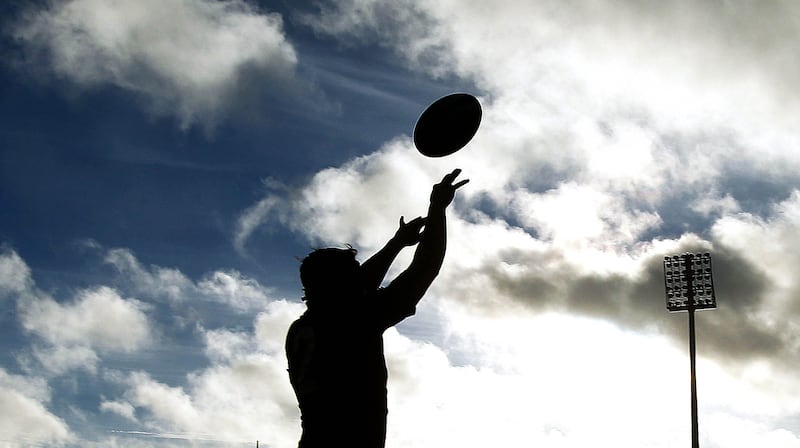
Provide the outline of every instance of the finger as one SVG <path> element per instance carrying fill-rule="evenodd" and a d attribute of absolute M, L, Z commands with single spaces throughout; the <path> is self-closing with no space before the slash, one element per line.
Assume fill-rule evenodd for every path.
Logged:
<path fill-rule="evenodd" d="M 417 217 L 408 223 L 408 225 L 412 225 L 419 226 L 423 225 L 425 222 L 425 218 L 421 217 Z"/>
<path fill-rule="evenodd" d="M 456 168 L 458 169 L 454 169 L 451 173 L 446 174 L 443 178 L 442 183 L 447 184 L 452 184 L 456 177 L 461 173 L 461 169 Z"/>
<path fill-rule="evenodd" d="M 453 190 L 457 189 L 466 184 L 469 182 L 469 179 L 465 179 L 453 185 Z"/>

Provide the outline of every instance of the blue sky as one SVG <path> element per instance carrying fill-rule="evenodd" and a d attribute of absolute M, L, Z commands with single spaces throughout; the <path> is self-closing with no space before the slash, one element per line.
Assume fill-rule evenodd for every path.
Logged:
<path fill-rule="evenodd" d="M 719 309 L 698 314 L 701 443 L 709 447 L 800 447 L 800 383 L 797 379 L 800 216 L 797 78 L 797 6 L 789 2 L 624 2 L 502 1 L 494 2 L 341 0 L 309 3 L 193 0 L 129 1 L 74 0 L 3 3 L 0 81 L 0 347 L 0 444 L 7 446 L 248 446 L 295 447 L 300 419 L 286 373 L 282 345 L 287 325 L 303 311 L 296 261 L 315 246 L 354 244 L 366 258 L 393 233 L 400 215 L 411 218 L 424 212 L 430 185 L 457 166 L 469 179 L 449 213 L 450 249 L 440 277 L 413 317 L 385 334 L 391 384 L 388 448 L 437 446 L 670 447 L 689 442 L 686 315 L 665 312 L 661 259 L 666 255 L 699 250 L 712 252 Z M 482 128 L 467 148 L 445 159 L 428 159 L 415 152 L 409 134 L 425 105 L 455 90 L 477 94 L 485 108 Z M 410 260 L 404 251 L 390 275 Z"/>
<path fill-rule="evenodd" d="M 175 115 L 149 113 L 135 103 L 144 101 L 110 82 L 87 87 L 71 84 L 41 68 L 13 68 L 30 51 L 6 37 L 7 52 L 17 58 L 8 63 L 3 73 L 4 135 L 8 172 L 4 172 L 4 212 L 9 214 L 5 238 L 36 263 L 51 263 L 51 270 L 59 271 L 74 263 L 75 251 L 64 245 L 88 237 L 112 246 L 122 245 L 151 253 L 155 264 L 176 265 L 196 275 L 204 272 L 208 264 L 190 265 L 210 253 L 223 264 L 261 271 L 260 266 L 235 255 L 229 242 L 231 221 L 259 195 L 264 178 L 275 178 L 288 183 L 299 183 L 319 170 L 373 151 L 380 143 L 396 135 L 409 132 L 417 116 L 427 102 L 465 83 L 434 81 L 405 71 L 403 64 L 371 48 L 341 48 L 332 53 L 327 49 L 336 42 L 315 39 L 309 28 L 285 22 L 293 30 L 292 45 L 305 52 L 296 69 L 298 93 L 282 94 L 259 84 L 251 90 L 264 90 L 256 106 L 233 104 L 232 117 L 208 124 L 195 123 L 182 130 Z M 8 6 L 6 23 L 12 23 L 21 13 Z M 304 255 L 308 245 L 300 244 L 295 255 Z M 265 263 L 261 250 L 251 254 Z M 269 241 L 271 246 L 284 240 L 279 238 Z M 62 217 L 53 224 L 53 215 Z"/>

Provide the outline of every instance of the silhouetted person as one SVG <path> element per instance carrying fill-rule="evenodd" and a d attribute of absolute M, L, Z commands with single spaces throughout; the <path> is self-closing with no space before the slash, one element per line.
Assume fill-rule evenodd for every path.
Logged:
<path fill-rule="evenodd" d="M 461 170 L 455 170 L 433 186 L 427 218 L 418 217 L 406 224 L 401 216 L 399 228 L 383 248 L 361 265 L 355 260 L 356 250 L 331 248 L 315 250 L 303 260 L 300 270 L 308 310 L 289 327 L 286 344 L 290 380 L 299 402 L 303 430 L 299 448 L 333 447 L 364 448 L 383 448 L 385 443 L 387 410 L 387 374 L 382 335 L 385 330 L 415 313 L 416 306 L 439 272 L 446 251 L 446 208 L 453 200 L 456 190 L 469 180 L 453 183 Z M 380 286 L 392 262 L 403 248 L 418 243 L 411 265 L 385 288 Z"/>

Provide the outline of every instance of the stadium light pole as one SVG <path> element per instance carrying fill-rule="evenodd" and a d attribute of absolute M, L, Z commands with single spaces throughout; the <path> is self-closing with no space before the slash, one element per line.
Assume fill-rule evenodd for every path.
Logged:
<path fill-rule="evenodd" d="M 664 258 L 664 270 L 666 297 L 666 306 L 669 312 L 678 312 L 687 311 L 689 318 L 689 342 L 691 398 L 692 448 L 699 448 L 698 410 L 697 405 L 695 324 L 695 310 L 710 309 L 716 308 L 716 301 L 713 282 L 710 253 L 685 253 L 681 255 L 668 256 Z"/>

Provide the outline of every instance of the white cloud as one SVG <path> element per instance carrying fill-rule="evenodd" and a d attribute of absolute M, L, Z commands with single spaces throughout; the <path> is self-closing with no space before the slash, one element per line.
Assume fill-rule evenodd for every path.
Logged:
<path fill-rule="evenodd" d="M 0 279 L 0 288 L 15 293 L 19 324 L 27 333 L 36 335 L 38 339 L 29 350 L 21 352 L 17 359 L 30 369 L 35 367 L 29 363 L 35 359 L 48 373 L 63 374 L 70 370 L 82 368 L 94 372 L 100 360 L 98 352 L 132 352 L 145 347 L 152 339 L 152 327 L 145 313 L 147 306 L 138 300 L 122 298 L 117 290 L 103 286 L 78 291 L 70 302 L 59 302 L 36 286 L 27 263 L 13 251 L 0 257 L 3 275 Z"/>
<path fill-rule="evenodd" d="M 64 421 L 47 410 L 46 405 L 50 400 L 50 391 L 46 382 L 42 378 L 26 377 L 9 374 L 0 367 L 0 443 L 7 447 L 28 446 L 43 444 L 61 446 L 73 440 L 74 436 Z"/>
<path fill-rule="evenodd" d="M 386 241 L 396 227 L 400 216 L 405 216 L 408 220 L 426 213 L 430 184 L 445 173 L 436 166 L 427 166 L 409 154 L 409 142 L 405 139 L 398 139 L 388 143 L 378 152 L 353 160 L 338 168 L 330 168 L 317 173 L 308 184 L 299 189 L 268 193 L 266 198 L 241 214 L 240 221 L 247 221 L 251 231 L 247 233 L 236 231 L 236 242 L 242 246 L 255 228 L 272 220 L 297 231 L 315 244 L 342 245 L 348 243 L 358 244 L 362 247 L 377 247 Z M 270 212 L 256 215 L 251 211 L 267 201 L 270 205 Z M 386 229 L 383 234 L 375 229 Z"/>
<path fill-rule="evenodd" d="M 772 319 L 782 320 L 781 315 L 800 311 L 800 306 L 795 304 L 797 295 L 800 291 L 800 282 L 797 277 L 796 267 L 800 264 L 800 256 L 794 248 L 800 247 L 800 191 L 795 190 L 785 200 L 773 205 L 768 215 L 763 217 L 744 212 L 725 216 L 718 220 L 711 229 L 712 234 L 723 244 L 741 253 L 744 258 L 762 272 L 769 279 L 772 302 L 771 307 Z"/>
<path fill-rule="evenodd" d="M 206 354 L 212 362 L 211 367 L 188 374 L 185 388 L 167 385 L 142 372 L 127 376 L 121 382 L 129 388 L 122 396 L 103 397 L 98 411 L 119 415 L 147 431 L 116 432 L 114 437 L 98 439 L 111 446 L 127 446 L 128 442 L 151 446 L 161 440 L 185 439 L 223 443 L 259 440 L 279 446 L 286 446 L 297 437 L 297 408 L 288 380 L 282 342 L 290 322 L 301 313 L 302 304 L 269 299 L 268 288 L 234 270 L 212 271 L 195 284 L 176 269 L 142 265 L 129 250 L 116 249 L 105 252 L 104 261 L 113 265 L 126 280 L 124 287 L 150 298 L 168 297 L 179 316 L 186 298 L 199 297 L 224 304 L 242 312 L 260 311 L 250 332 L 222 328 L 206 331 L 201 326 L 197 329 L 204 337 Z M 147 315 L 151 306 L 133 298 L 125 298 L 119 290 L 104 285 L 78 291 L 71 300 L 58 301 L 37 289 L 26 263 L 13 252 L 4 258 L 14 274 L 3 279 L 17 295 L 19 322 L 27 333 L 36 336 L 18 358 L 24 369 L 62 377 L 66 381 L 75 379 L 66 375 L 80 368 L 95 374 L 103 365 L 103 356 L 110 353 L 130 353 L 148 348 L 154 339 L 155 330 Z M 61 419 L 45 409 L 51 391 L 44 380 L 8 375 L 0 369 L 0 402 L 23 410 L 0 423 L 3 430 L 0 442 L 19 443 L 64 443 L 76 439 Z M 103 370 L 100 379 L 119 383 L 122 375 L 115 371 Z M 0 413 L 11 416 L 15 408 L 0 406 Z"/>
<path fill-rule="evenodd" d="M 234 247 L 241 253 L 245 253 L 244 245 L 255 230 L 269 218 L 270 213 L 277 202 L 276 198 L 269 196 L 262 199 L 242 213 L 238 218 L 234 238 Z"/>
<path fill-rule="evenodd" d="M 116 268 L 119 274 L 119 280 L 122 286 L 143 297 L 157 301 L 166 299 L 176 305 L 201 298 L 225 304 L 238 312 L 246 312 L 263 309 L 269 302 L 273 290 L 260 284 L 257 280 L 247 277 L 234 269 L 211 271 L 196 282 L 190 279 L 177 269 L 154 265 L 144 266 L 129 249 L 115 248 L 107 251 L 104 260 Z"/>
<path fill-rule="evenodd" d="M 50 4 L 44 9 L 29 9 L 14 28 L 14 36 L 27 46 L 29 52 L 43 55 L 45 65 L 57 76 L 86 87 L 110 85 L 138 94 L 150 111 L 176 116 L 184 129 L 198 122 L 208 127 L 213 126 L 236 102 L 256 91 L 278 91 L 290 84 L 297 58 L 293 46 L 286 41 L 280 15 L 263 13 L 243 0 L 210 1 L 168 0 L 150 0 L 136 1 L 72 0 Z"/>
<path fill-rule="evenodd" d="M 85 368 L 93 372 L 99 359 L 96 351 L 131 352 L 145 347 L 152 339 L 152 327 L 145 313 L 146 306 L 137 300 L 122 298 L 116 290 L 106 287 L 97 288 L 80 291 L 71 303 L 59 303 L 49 297 L 20 301 L 20 322 L 26 331 L 37 335 L 46 345 L 42 347 L 35 347 L 33 353 L 45 369 L 55 373 L 63 373 L 74 368 Z"/>
<path fill-rule="evenodd" d="M 253 334 L 241 331 L 232 331 L 227 329 L 211 330 L 204 333 L 206 350 L 206 355 L 213 361 L 219 363 L 230 362 L 256 352 L 283 357 L 284 343 L 289 324 L 301 314 L 304 307 L 302 304 L 289 302 L 281 299 L 270 303 L 255 317 Z"/>
<path fill-rule="evenodd" d="M 121 248 L 109 249 L 104 258 L 106 262 L 115 267 L 130 284 L 135 292 L 151 298 L 165 297 L 171 300 L 181 300 L 186 298 L 187 291 L 191 291 L 193 285 L 191 281 L 177 269 L 154 266 L 144 267 L 130 250 Z"/>
<path fill-rule="evenodd" d="M 541 238 L 551 240 L 558 245 L 566 247 L 588 243 L 594 246 L 616 248 L 635 243 L 644 232 L 656 228 L 661 222 L 657 214 L 628 209 L 622 197 L 609 194 L 588 186 L 574 183 L 567 183 L 541 194 L 531 193 L 524 190 L 514 192 L 511 200 L 518 218 L 525 226 L 534 229 Z"/>
<path fill-rule="evenodd" d="M 758 423 L 748 419 L 725 413 L 713 413 L 704 420 L 704 425 L 709 428 L 708 433 L 714 434 L 713 439 L 709 437 L 700 443 L 712 442 L 712 446 L 727 447 L 767 446 L 777 448 L 795 448 L 800 446 L 800 438 L 788 430 L 781 428 L 775 428 L 763 423 Z"/>
<path fill-rule="evenodd" d="M 113 289 L 105 287 L 81 291 L 72 303 L 61 304 L 52 300 L 44 300 L 24 305 L 22 323 L 28 331 L 34 332 L 52 344 L 80 344 L 88 341 L 91 346 L 113 350 L 132 351 L 141 347 L 150 340 L 150 325 L 144 311 L 145 305 L 133 299 L 124 299 Z"/>
<path fill-rule="evenodd" d="M 675 435 L 660 439 L 680 425 L 662 418 L 682 403 L 669 388 L 651 390 L 654 384 L 668 379 L 675 369 L 669 362 L 677 357 L 663 344 L 627 337 L 606 324 L 585 320 L 553 316 L 538 317 L 522 314 L 519 318 L 502 321 L 481 318 L 448 322 L 448 352 L 466 351 L 475 364 L 457 367 L 449 364 L 441 349 L 427 344 L 419 344 L 390 333 L 387 343 L 391 372 L 390 381 L 392 436 L 398 446 L 437 446 L 445 443 L 468 447 L 495 444 L 522 446 L 527 444 L 563 446 L 583 446 L 590 441 L 597 446 L 673 446 Z M 618 370 L 618 360 L 627 356 L 648 360 L 625 372 Z M 612 414 L 605 411 L 610 401 L 625 401 L 619 412 Z M 639 410 L 652 400 L 661 403 L 651 414 L 643 415 Z M 628 421 L 626 434 L 620 434 L 616 421 Z M 560 341 L 557 345 L 543 341 Z"/>
<path fill-rule="evenodd" d="M 217 329 L 204 332 L 205 346 L 205 353 L 208 358 L 216 363 L 227 362 L 246 355 L 251 352 L 255 351 L 255 344 L 249 334 L 239 331 L 234 331 L 226 329 Z"/>
<path fill-rule="evenodd" d="M 134 373 L 126 381 L 125 403 L 130 403 L 148 417 L 143 419 L 150 430 L 158 434 L 167 433 L 173 437 L 194 440 L 213 440 L 219 443 L 250 442 L 257 439 L 267 446 L 287 447 L 296 445 L 299 435 L 299 414 L 286 371 L 286 362 L 282 349 L 286 331 L 291 321 L 299 315 L 302 305 L 275 300 L 256 320 L 254 333 L 222 329 L 205 332 L 206 353 L 213 364 L 209 367 L 189 374 L 187 387 L 173 387 L 157 381 L 144 372 Z"/>
<path fill-rule="evenodd" d="M 114 413 L 134 422 L 138 422 L 135 416 L 135 409 L 130 403 L 123 401 L 103 401 L 100 405 L 100 409 L 101 411 Z"/>
<path fill-rule="evenodd" d="M 303 21 L 311 26 L 318 32 L 335 35 L 345 41 L 369 41 L 379 34 L 392 44 L 402 42 L 406 45 L 397 45 L 393 48 L 417 68 L 425 67 L 437 75 L 442 75 L 450 71 L 443 67 L 454 60 L 442 48 L 441 36 L 437 34 L 440 28 L 426 6 L 415 0 L 401 0 L 389 2 L 366 0 L 345 0 L 333 2 L 319 3 L 314 5 L 319 9 L 315 15 L 308 14 L 301 17 Z M 408 39 L 407 35 L 413 35 L 416 39 Z M 427 65 L 435 60 L 436 64 L 432 66 Z"/>
<path fill-rule="evenodd" d="M 39 402 L 46 403 L 50 401 L 51 397 L 51 392 L 49 387 L 44 379 L 36 377 L 28 377 L 10 374 L 4 369 L 0 368 L 0 387 L 5 389 L 12 390 Z"/>
<path fill-rule="evenodd" d="M 72 345 L 58 345 L 35 346 L 32 349 L 32 354 L 36 361 L 43 367 L 45 371 L 57 374 L 63 374 L 73 370 L 83 369 L 95 374 L 100 358 L 96 351 L 86 342 L 81 341 L 81 343 Z M 23 357 L 21 360 L 24 364 L 28 362 L 28 358 Z"/>
<path fill-rule="evenodd" d="M 0 299 L 27 291 L 31 288 L 33 283 L 31 275 L 30 269 L 21 257 L 13 250 L 2 249 L 0 252 Z"/>
<path fill-rule="evenodd" d="M 690 206 L 692 210 L 706 217 L 715 215 L 720 216 L 728 216 L 736 213 L 741 210 L 739 203 L 729 194 L 726 194 L 723 198 L 711 193 L 710 195 L 700 198 L 692 203 Z"/>
<path fill-rule="evenodd" d="M 445 443 L 468 447 L 500 444 L 514 446 L 540 445 L 566 447 L 596 446 L 673 447 L 689 439 L 688 394 L 688 359 L 684 346 L 675 347 L 664 339 L 630 333 L 602 321 L 550 314 L 536 316 L 524 312 L 503 320 L 448 311 L 443 322 L 447 333 L 446 348 L 411 340 L 390 329 L 385 340 L 390 369 L 390 436 L 393 446 L 440 446 Z M 773 390 L 764 390 L 762 383 L 745 381 L 736 374 L 720 367 L 700 355 L 698 378 L 701 394 L 702 435 L 706 446 L 745 447 L 773 440 L 789 443 L 797 439 L 788 430 L 763 424 L 738 427 L 742 437 L 738 440 L 728 437 L 723 426 L 707 421 L 731 414 L 745 422 L 765 421 L 776 416 L 789 417 L 799 408 L 791 392 L 777 399 Z M 456 367 L 447 359 L 459 352 L 473 363 Z"/>
<path fill-rule="evenodd" d="M 254 279 L 246 277 L 237 271 L 233 270 L 226 271 L 216 271 L 206 275 L 197 285 L 200 292 L 243 312 L 264 309 L 270 301 L 269 295 L 272 291 L 262 285 Z"/>
<path fill-rule="evenodd" d="M 284 345 L 286 332 L 290 323 L 300 315 L 304 309 L 304 305 L 283 300 L 271 302 L 264 311 L 258 315 L 254 323 L 255 331 L 254 338 L 260 350 L 267 353 L 283 356 Z"/>
<path fill-rule="evenodd" d="M 787 56 L 786 36 L 800 36 L 798 26 L 785 18 L 797 14 L 797 5 L 782 2 L 757 11 L 758 21 L 749 20 L 756 12 L 753 6 L 741 2 L 646 4 L 637 1 L 580 3 L 555 1 L 521 2 L 512 0 L 496 2 L 489 9 L 477 1 L 407 2 L 395 7 L 373 0 L 334 1 L 317 19 L 308 19 L 319 30 L 346 40 L 353 36 L 368 36 L 396 50 L 416 69 L 436 74 L 443 72 L 474 80 L 499 107 L 497 112 L 509 123 L 505 129 L 524 126 L 525 133 L 491 139 L 494 156 L 506 140 L 525 137 L 527 150 L 537 150 L 530 144 L 542 131 L 563 132 L 580 123 L 601 123 L 637 158 L 649 153 L 660 165 L 663 157 L 673 158 L 672 165 L 657 168 L 685 180 L 713 175 L 727 163 L 762 169 L 784 162 L 783 173 L 796 172 L 798 167 L 796 127 L 800 104 L 787 93 L 796 89 L 800 64 Z M 553 144 L 545 164 L 575 152 L 573 148 Z M 626 153 L 606 143 L 590 150 L 604 155 L 605 161 Z M 620 167 L 642 168 L 642 161 L 625 157 Z M 634 170 L 640 175 L 650 172 L 652 168 Z M 405 14 L 389 14 L 395 9 L 405 10 Z M 567 143 L 576 139 L 567 134 Z"/>
<path fill-rule="evenodd" d="M 570 448 L 587 446 L 672 447 L 689 438 L 687 360 L 684 346 L 676 347 L 666 339 L 634 334 L 603 321 L 553 314 L 536 315 L 527 310 L 502 320 L 451 308 L 440 313 L 445 338 L 442 346 L 408 337 L 391 328 L 385 335 L 389 380 L 389 430 L 387 447 L 422 447 L 454 444 L 468 448 L 501 443 L 507 446 L 525 446 L 531 443 Z M 206 348 L 213 365 L 189 375 L 186 387 L 169 386 L 140 371 L 124 379 L 127 389 L 122 400 L 106 401 L 105 409 L 129 413 L 131 404 L 151 434 L 172 439 L 203 440 L 219 444 L 258 441 L 277 448 L 296 446 L 300 423 L 296 403 L 286 376 L 282 345 L 289 322 L 300 313 L 302 305 L 276 301 L 271 308 L 256 319 L 254 332 L 223 330 L 206 332 Z M 746 379 L 717 365 L 701 354 L 698 370 L 702 394 L 703 439 L 708 446 L 742 448 L 769 441 L 793 446 L 794 437 L 788 429 L 751 423 L 798 413 L 798 405 L 791 394 L 775 400 L 774 392 L 750 374 Z M 748 424 L 737 427 L 740 437 L 735 440 L 728 437 L 719 419 L 735 415 Z M 469 363 L 454 364 L 454 358 L 467 359 Z M 626 429 L 620 434 L 619 424 L 623 421 Z"/>
<path fill-rule="evenodd" d="M 687 360 L 684 346 L 676 347 L 666 339 L 634 334 L 603 321 L 553 314 L 535 315 L 527 311 L 502 320 L 451 309 L 442 312 L 445 345 L 441 346 L 411 338 L 391 329 L 385 334 L 389 379 L 389 430 L 387 447 L 423 447 L 450 444 L 467 447 L 502 443 L 507 446 L 524 446 L 530 443 L 572 448 L 585 446 L 672 447 L 689 438 Z M 275 308 L 256 319 L 256 333 L 225 331 L 207 332 L 207 348 L 214 365 L 190 375 L 187 388 L 171 387 L 141 373 L 130 376 L 125 399 L 146 415 L 150 431 L 178 438 L 214 440 L 218 443 L 244 442 L 254 437 L 275 448 L 295 446 L 299 432 L 299 415 L 285 372 L 285 361 L 280 349 L 288 322 L 300 312 L 300 305 L 277 302 Z M 701 355 L 699 364 L 704 440 L 708 446 L 744 447 L 772 440 L 790 445 L 794 440 L 790 430 L 751 424 L 739 427 L 740 439 L 733 442 L 716 420 L 734 414 L 746 422 L 791 415 L 799 410 L 792 394 L 778 400 L 760 381 L 744 380 Z M 275 331 L 261 332 L 257 329 L 268 321 Z M 454 364 L 454 358 L 471 360 L 468 364 Z M 620 434 L 620 421 L 627 429 Z"/>

